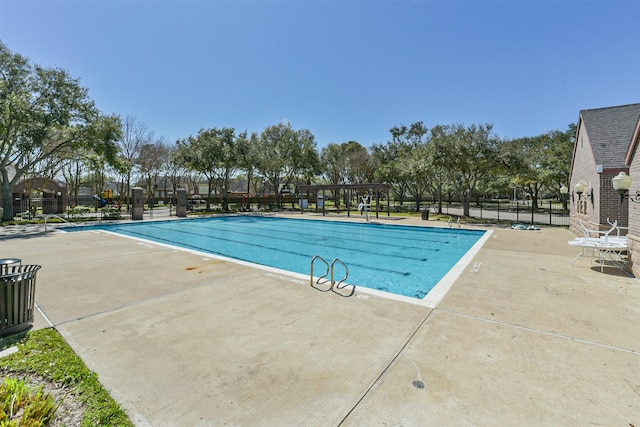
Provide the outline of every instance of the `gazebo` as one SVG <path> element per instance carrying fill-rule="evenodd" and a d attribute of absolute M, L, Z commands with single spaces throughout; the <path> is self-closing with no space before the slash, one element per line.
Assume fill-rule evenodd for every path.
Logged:
<path fill-rule="evenodd" d="M 305 193 L 318 192 L 318 199 L 325 200 L 325 191 L 337 192 L 338 196 L 335 198 L 340 198 L 340 193 L 346 194 L 346 201 L 345 205 L 348 217 L 353 209 L 351 203 L 354 191 L 357 194 L 364 192 L 371 195 L 376 200 L 376 219 L 379 214 L 380 199 L 381 193 L 386 194 L 386 206 L 387 216 L 390 216 L 389 191 L 392 187 L 390 184 L 382 183 L 369 183 L 365 184 L 332 184 L 310 185 L 298 185 L 296 189 L 298 194 L 301 195 Z M 324 203 L 322 203 L 322 214 L 326 216 L 326 208 Z M 301 213 L 304 213 L 304 205 L 300 203 Z M 320 206 L 316 205 L 316 213 Z M 340 213 L 339 206 L 338 213 Z"/>

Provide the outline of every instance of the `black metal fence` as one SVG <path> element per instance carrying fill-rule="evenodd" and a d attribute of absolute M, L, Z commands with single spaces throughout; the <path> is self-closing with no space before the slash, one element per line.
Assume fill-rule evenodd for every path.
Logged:
<path fill-rule="evenodd" d="M 539 200 L 537 206 L 533 205 L 531 201 L 496 199 L 488 199 L 479 201 L 471 201 L 469 216 L 478 219 L 499 222 L 506 222 L 535 225 L 566 226 L 570 225 L 569 209 L 565 203 L 555 200 Z M 461 203 L 456 201 L 444 201 L 441 206 L 441 213 L 445 215 L 463 216 L 464 211 Z M 417 212 L 418 210 L 415 202 L 401 204 L 391 203 L 391 212 Z M 439 213 L 438 202 L 424 201 L 420 205 L 420 211 L 428 210 L 431 215 Z"/>
<path fill-rule="evenodd" d="M 541 200 L 535 205 L 529 200 L 487 199 L 471 201 L 469 215 L 478 219 L 499 222 L 506 222 L 535 225 L 544 225 L 566 227 L 570 226 L 570 218 L 567 203 L 556 199 L 549 199 Z M 279 206 L 274 195 L 244 197 L 233 194 L 227 198 L 228 206 L 230 211 L 260 210 L 273 210 L 290 209 L 299 210 L 298 199 L 292 195 L 281 195 Z M 74 208 L 67 208 L 66 212 L 61 215 L 68 219 L 87 217 L 94 217 L 98 219 L 112 219 L 129 217 L 130 213 L 126 211 L 126 206 L 99 208 L 94 198 L 90 196 L 78 198 L 79 205 Z M 420 210 L 414 201 L 405 202 L 401 205 L 395 201 L 390 201 L 390 212 L 415 212 L 426 209 L 432 214 L 438 213 L 438 202 L 425 200 L 420 203 Z M 442 205 L 442 213 L 446 215 L 463 216 L 463 208 L 461 203 L 457 201 L 444 201 Z M 147 210 L 150 216 L 163 209 L 171 216 L 172 206 L 172 199 L 159 199 L 154 201 L 154 207 Z M 205 211 L 207 204 L 204 198 L 188 200 L 188 210 L 192 212 Z M 328 206 L 324 205 L 327 213 L 338 213 L 345 212 L 346 206 L 336 208 L 330 201 Z M 210 199 L 210 209 L 221 210 L 221 200 L 218 196 Z M 373 205 L 371 210 L 386 213 L 387 207 L 386 201 L 381 201 L 380 206 Z M 310 199 L 306 210 L 314 211 L 316 205 Z M 352 205 L 351 210 L 355 211 L 356 207 Z"/>
<path fill-rule="evenodd" d="M 538 201 L 537 206 L 530 201 L 519 201 L 494 199 L 477 202 L 472 202 L 469 213 L 472 217 L 503 222 L 509 222 L 535 225 L 570 226 L 570 220 L 569 211 L 566 204 L 560 201 L 554 200 L 548 200 Z M 442 208 L 442 213 L 454 215 L 463 215 L 463 210 L 462 205 L 458 203 L 445 203 Z M 433 204 L 429 204 L 430 212 L 437 212 L 437 205 Z"/>

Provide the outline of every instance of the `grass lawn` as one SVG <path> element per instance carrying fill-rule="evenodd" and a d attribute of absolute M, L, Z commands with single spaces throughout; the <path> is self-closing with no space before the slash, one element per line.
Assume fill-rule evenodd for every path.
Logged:
<path fill-rule="evenodd" d="M 44 329 L 0 338 L 0 351 L 17 347 L 18 351 L 0 358 L 0 372 L 3 384 L 17 380 L 24 380 L 29 385 L 32 395 L 36 395 L 39 388 L 43 387 L 45 393 L 49 392 L 56 399 L 57 409 L 53 423 L 43 425 L 58 425 L 107 426 L 134 426 L 125 411 L 115 402 L 101 384 L 96 373 L 90 371 L 55 329 Z M 3 419 L 3 411 L 0 405 L 0 425 L 15 426 L 28 425 L 18 421 L 8 422 Z"/>

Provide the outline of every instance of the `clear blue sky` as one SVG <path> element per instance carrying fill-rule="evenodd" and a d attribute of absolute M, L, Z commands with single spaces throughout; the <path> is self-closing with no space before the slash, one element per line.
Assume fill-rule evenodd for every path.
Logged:
<path fill-rule="evenodd" d="M 43 66 L 64 68 L 81 81 L 103 112 L 134 116 L 157 135 L 172 142 L 213 126 L 260 132 L 266 127 L 288 120 L 295 129 L 309 129 L 316 137 L 318 147 L 355 140 L 366 146 L 388 141 L 390 127 L 422 120 L 428 128 L 439 124 L 492 122 L 497 135 L 510 138 L 539 135 L 551 130 L 566 130 L 569 123 L 577 122 L 580 110 L 640 102 L 640 1 L 328 1 L 216 1 L 140 0 L 134 1 L 0 0 L 0 40 L 12 50 Z"/>

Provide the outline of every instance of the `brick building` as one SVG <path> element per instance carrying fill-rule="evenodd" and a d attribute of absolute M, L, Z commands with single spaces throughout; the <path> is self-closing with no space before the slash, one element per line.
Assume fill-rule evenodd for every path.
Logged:
<path fill-rule="evenodd" d="M 570 199 L 571 229 L 576 234 L 582 234 L 577 224 L 580 219 L 588 228 L 596 230 L 611 228 L 606 220 L 617 220 L 619 226 L 627 227 L 629 223 L 629 203 L 620 204 L 620 197 L 613 188 L 611 179 L 620 172 L 629 173 L 628 153 L 640 118 L 640 103 L 630 105 L 584 110 L 580 111 L 570 177 Z M 579 187 L 575 186 L 581 182 L 584 187 L 582 194 L 578 194 Z M 636 181 L 640 185 L 640 168 L 636 173 L 637 177 Z"/>
<path fill-rule="evenodd" d="M 640 151 L 638 150 L 640 143 L 640 119 L 636 123 L 628 150 L 626 154 L 625 160 L 629 167 L 629 174 L 633 180 L 629 193 L 635 201 L 627 199 L 623 201 L 622 205 L 628 210 L 628 224 L 629 254 L 631 269 L 636 277 L 640 277 L 640 197 L 635 197 L 640 191 Z"/>
<path fill-rule="evenodd" d="M 583 235 L 582 231 L 577 225 L 580 220 L 587 228 L 595 230 L 607 230 L 611 228 L 607 221 L 617 221 L 619 226 L 629 228 L 630 263 L 635 274 L 640 275 L 640 205 L 625 199 L 621 204 L 620 195 L 613 189 L 612 178 L 624 171 L 634 179 L 630 193 L 634 195 L 636 190 L 640 190 L 640 153 L 636 154 L 640 136 L 640 103 L 627 105 L 585 110 L 580 111 L 579 119 L 570 175 L 570 201 L 571 231 L 577 235 Z"/>

